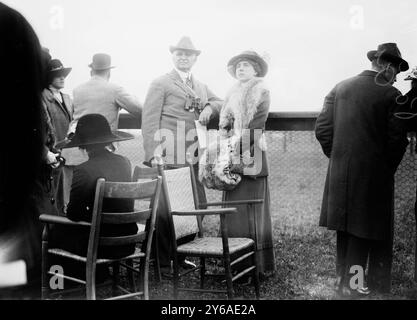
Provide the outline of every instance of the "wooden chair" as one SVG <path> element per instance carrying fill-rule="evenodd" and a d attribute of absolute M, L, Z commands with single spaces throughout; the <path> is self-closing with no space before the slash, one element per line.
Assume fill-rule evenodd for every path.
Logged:
<path fill-rule="evenodd" d="M 97 264 L 113 264 L 113 272 L 117 272 L 114 277 L 117 282 L 119 266 L 125 267 L 131 275 L 133 271 L 140 274 L 140 291 L 136 291 L 134 282 L 132 287 L 135 292 L 128 291 L 115 283 L 112 287 L 120 290 L 125 294 L 108 300 L 124 299 L 141 296 L 146 300 L 149 300 L 148 279 L 149 262 L 156 215 L 156 211 L 161 189 L 161 176 L 156 179 L 148 182 L 138 183 L 106 182 L 103 178 L 97 181 L 93 213 L 91 223 L 83 222 L 74 222 L 66 218 L 48 215 L 41 215 L 39 220 L 45 224 L 42 239 L 42 299 L 47 298 L 49 293 L 48 282 L 48 274 L 60 277 L 86 286 L 86 299 L 91 300 L 96 300 L 96 287 L 95 282 L 96 268 Z M 90 228 L 87 256 L 80 256 L 61 249 L 48 249 L 49 224 L 58 224 L 70 226 L 84 226 Z M 86 281 L 48 272 L 48 255 L 59 256 L 85 263 L 86 267 Z M 149 209 L 135 212 L 117 213 L 102 212 L 103 200 L 109 198 L 142 200 L 151 198 L 151 204 Z M 102 224 L 110 224 L 143 223 L 145 220 L 145 230 L 141 231 L 134 235 L 119 237 L 100 236 L 100 231 Z M 97 259 L 98 246 L 114 246 L 125 245 L 134 243 L 141 243 L 141 248 L 136 248 L 134 254 L 118 259 Z M 140 270 L 133 268 L 132 259 L 140 259 Z M 121 264 L 123 260 L 127 264 Z"/>
<path fill-rule="evenodd" d="M 158 231 L 158 214 L 156 214 L 155 228 L 152 241 L 152 248 L 153 258 L 149 261 L 153 263 L 154 269 L 155 278 L 157 282 L 160 282 L 162 278 L 161 273 L 159 257 L 159 253 L 158 236 L 157 237 Z M 137 182 L 141 180 L 150 180 L 158 178 L 160 170 L 156 167 L 152 168 L 148 167 L 142 167 L 136 166 L 133 174 L 132 181 Z M 163 195 L 161 191 L 160 200 L 162 200 Z M 161 203 L 161 201 L 157 204 Z"/>
<path fill-rule="evenodd" d="M 254 239 L 244 238 L 229 238 L 225 221 L 226 214 L 237 214 L 236 208 L 226 208 L 200 209 L 197 195 L 195 178 L 193 168 L 190 166 L 182 168 L 169 170 L 160 170 L 165 197 L 170 215 L 170 220 L 172 231 L 172 242 L 174 246 L 174 298 L 178 299 L 178 291 L 186 291 L 220 293 L 226 293 L 229 300 L 234 298 L 233 283 L 246 274 L 252 273 L 256 297 L 259 300 L 259 277 L 257 268 L 256 245 Z M 205 263 L 207 258 L 222 259 L 225 270 L 226 290 L 204 290 L 206 271 Z M 221 237 L 205 237 L 201 218 L 207 215 L 220 215 L 220 221 Z M 179 288 L 179 277 L 197 270 L 200 270 L 200 288 Z M 196 257 L 200 259 L 200 264 L 197 268 L 187 271 L 180 276 L 179 272 L 178 257 Z M 233 266 L 247 258 L 253 263 L 249 267 L 233 277 L 232 272 Z M 196 239 L 177 245 L 178 240 L 196 232 L 198 236 Z"/>

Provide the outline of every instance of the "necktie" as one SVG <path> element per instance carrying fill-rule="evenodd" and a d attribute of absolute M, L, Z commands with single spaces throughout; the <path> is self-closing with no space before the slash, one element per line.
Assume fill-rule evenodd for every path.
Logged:
<path fill-rule="evenodd" d="M 187 77 L 186 81 L 186 85 L 190 88 L 191 88 L 192 90 L 193 86 L 191 79 L 191 75 L 190 77 Z"/>

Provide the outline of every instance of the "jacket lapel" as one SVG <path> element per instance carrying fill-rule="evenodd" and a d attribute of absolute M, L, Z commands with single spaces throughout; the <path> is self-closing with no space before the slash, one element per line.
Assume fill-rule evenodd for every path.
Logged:
<path fill-rule="evenodd" d="M 193 97 L 197 97 L 197 95 L 195 91 L 187 86 L 182 80 L 178 73 L 174 70 L 169 74 L 169 75 L 173 81 L 176 86 L 178 87 L 188 95 L 190 95 Z M 194 83 L 194 78 L 193 80 L 193 85 Z"/>
<path fill-rule="evenodd" d="M 64 104 L 61 103 L 55 96 L 52 92 L 50 92 L 53 100 L 58 105 L 68 118 L 71 122 L 71 114 L 69 110 L 68 109 L 66 109 L 70 107 L 70 103 L 69 98 L 65 95 L 61 93 L 61 95 L 63 99 Z"/>

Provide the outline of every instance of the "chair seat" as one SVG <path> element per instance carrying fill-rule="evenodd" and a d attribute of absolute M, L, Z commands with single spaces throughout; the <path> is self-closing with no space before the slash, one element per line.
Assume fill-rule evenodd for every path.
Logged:
<path fill-rule="evenodd" d="M 53 248 L 48 250 L 48 253 L 54 255 L 60 256 L 78 261 L 86 263 L 87 259 L 86 257 L 81 256 L 77 255 L 65 250 L 57 248 Z M 136 248 L 134 253 L 131 255 L 119 258 L 113 259 L 97 259 L 96 263 L 99 264 L 115 262 L 123 260 L 126 260 L 140 258 L 145 256 L 145 253 L 141 252 L 140 248 Z"/>
<path fill-rule="evenodd" d="M 223 249 L 222 238 L 218 237 L 205 237 L 203 238 L 197 238 L 194 240 L 185 244 L 178 246 L 177 251 L 180 254 L 193 255 L 198 256 L 202 255 L 207 256 L 223 256 Z M 254 244 L 254 240 L 247 238 L 228 238 L 229 250 L 230 254 L 233 254 L 241 250 L 248 248 Z"/>

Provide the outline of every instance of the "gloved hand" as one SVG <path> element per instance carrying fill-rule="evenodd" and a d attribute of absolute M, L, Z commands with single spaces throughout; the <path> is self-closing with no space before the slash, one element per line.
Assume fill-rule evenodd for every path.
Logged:
<path fill-rule="evenodd" d="M 58 156 L 59 158 L 59 154 L 53 153 L 49 151 L 48 151 L 46 156 L 46 160 L 47 164 L 51 166 L 53 168 L 58 168 L 60 164 L 60 163 L 57 159 Z"/>
<path fill-rule="evenodd" d="M 209 105 L 204 108 L 204 109 L 201 113 L 199 118 L 199 122 L 203 125 L 207 125 L 209 122 L 212 116 L 213 112 L 212 108 Z"/>

